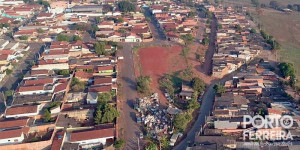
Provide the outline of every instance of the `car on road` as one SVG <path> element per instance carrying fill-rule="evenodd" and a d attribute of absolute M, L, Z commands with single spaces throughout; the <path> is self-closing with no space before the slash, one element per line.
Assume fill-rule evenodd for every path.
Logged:
<path fill-rule="evenodd" d="M 140 139 L 143 139 L 143 133 L 140 133 L 139 136 Z"/>

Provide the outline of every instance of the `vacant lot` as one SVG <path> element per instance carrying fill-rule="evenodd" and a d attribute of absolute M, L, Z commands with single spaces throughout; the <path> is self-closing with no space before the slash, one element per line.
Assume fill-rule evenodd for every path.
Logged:
<path fill-rule="evenodd" d="M 263 9 L 263 13 L 259 15 L 253 10 L 252 11 L 252 15 L 253 15 L 256 22 L 262 25 L 262 29 L 264 30 L 271 35 L 275 37 L 275 38 L 281 45 L 281 50 L 279 50 L 277 54 L 278 54 L 277 58 L 279 61 L 283 61 L 290 62 L 294 64 L 297 71 L 297 78 L 300 79 L 300 29 L 300 13 L 296 12 L 295 12 L 291 14 L 286 14 L 275 10 L 269 9 Z"/>
<path fill-rule="evenodd" d="M 251 0 L 224 0 L 225 3 L 238 4 L 246 6 L 251 6 Z M 276 1 L 280 4 L 280 5 L 285 6 L 289 4 L 300 4 L 300 1 L 298 0 L 274 0 Z M 270 1 L 274 1 L 272 0 L 258 0 L 260 4 L 261 3 L 266 4 L 268 6 L 270 2 Z"/>
<path fill-rule="evenodd" d="M 180 54 L 181 52 L 181 47 L 179 46 L 175 46 L 171 47 L 152 47 L 142 48 L 138 51 L 139 59 L 141 67 L 141 73 L 146 76 L 150 76 L 152 79 L 152 92 L 156 92 L 160 94 L 160 97 L 164 97 L 160 91 L 158 82 L 159 78 L 160 78 L 166 74 L 172 74 L 177 71 L 182 70 L 186 68 L 186 63 L 185 61 Z"/>

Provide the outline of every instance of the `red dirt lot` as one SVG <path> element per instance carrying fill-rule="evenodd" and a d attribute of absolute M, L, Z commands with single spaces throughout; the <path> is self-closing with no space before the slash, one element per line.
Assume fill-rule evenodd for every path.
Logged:
<path fill-rule="evenodd" d="M 168 73 L 172 73 L 186 68 L 186 63 L 183 57 L 180 55 L 181 51 L 181 47 L 179 46 L 174 46 L 170 47 L 152 47 L 142 48 L 138 51 L 139 59 L 141 66 L 142 74 L 146 76 L 150 76 L 152 79 L 152 92 L 156 92 L 160 94 L 159 95 L 160 99 L 165 100 L 167 99 L 163 96 L 163 94 L 161 90 L 160 92 L 158 81 L 161 77 Z"/>

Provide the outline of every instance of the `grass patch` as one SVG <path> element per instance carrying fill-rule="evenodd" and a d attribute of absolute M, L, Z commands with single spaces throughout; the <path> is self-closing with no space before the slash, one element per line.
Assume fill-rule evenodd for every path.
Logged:
<path fill-rule="evenodd" d="M 256 13 L 255 9 L 251 9 L 252 15 L 255 21 L 255 22 L 259 23 L 266 32 L 273 36 L 280 43 L 281 47 L 281 49 L 277 51 L 277 57 L 278 61 L 282 61 L 287 62 L 294 64 L 294 66 L 296 70 L 296 75 L 297 79 L 300 79 L 300 60 L 299 62 L 300 53 L 299 49 L 300 45 L 300 29 L 299 31 L 300 25 L 300 13 L 296 12 L 289 14 L 290 15 L 275 10 L 269 9 L 262 9 L 264 10 L 263 14 L 259 15 Z M 296 84 L 296 85 L 300 86 L 299 80 Z"/>

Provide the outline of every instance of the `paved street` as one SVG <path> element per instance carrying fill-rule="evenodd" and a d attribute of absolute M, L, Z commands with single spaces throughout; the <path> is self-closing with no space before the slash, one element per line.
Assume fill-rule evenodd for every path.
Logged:
<path fill-rule="evenodd" d="M 215 52 L 215 47 L 216 35 L 217 25 L 217 21 L 215 17 L 214 16 L 211 22 L 211 31 L 209 39 L 209 45 L 205 55 L 205 57 L 204 70 L 207 75 L 211 75 L 212 71 L 212 59 L 213 55 Z"/>
<path fill-rule="evenodd" d="M 192 143 L 194 141 L 195 135 L 199 132 L 201 127 L 205 124 L 205 119 L 209 114 L 212 109 L 214 98 L 214 92 L 213 87 L 215 83 L 222 82 L 226 81 L 228 78 L 232 78 L 229 76 L 219 81 L 213 81 L 208 87 L 204 95 L 198 117 L 192 128 L 188 133 L 185 139 L 181 141 L 178 145 L 173 148 L 176 150 L 183 150 L 187 147 L 188 143 Z M 204 70 L 206 74 L 210 75 L 212 70 L 212 58 L 215 51 L 215 47 L 216 31 L 217 30 L 216 25 L 216 20 L 214 17 L 211 22 L 211 27 L 210 42 L 205 57 L 205 61 L 204 66 L 205 70 Z"/>
<path fill-rule="evenodd" d="M 134 65 L 132 49 L 132 44 L 124 43 L 123 45 L 122 56 L 124 56 L 124 60 L 122 60 L 121 67 L 121 71 L 120 75 L 122 88 L 122 99 L 120 103 L 121 115 L 121 117 L 119 121 L 120 131 L 120 137 L 126 140 L 126 145 L 123 149 L 129 150 L 138 149 L 138 140 L 137 142 L 138 134 L 142 132 L 141 131 L 138 124 L 135 121 L 135 112 L 136 112 L 133 108 L 133 102 L 136 100 L 137 96 L 136 85 L 136 81 L 134 71 Z M 142 142 L 140 142 L 140 147 L 142 147 Z"/>
<path fill-rule="evenodd" d="M 0 83 L 0 88 L 1 86 L 0 92 L 3 92 L 9 90 L 15 90 L 17 86 L 21 80 L 19 77 L 21 76 L 19 75 L 25 74 L 28 70 L 29 64 L 35 59 L 39 52 L 41 52 L 42 48 L 41 50 L 43 44 L 37 43 L 33 43 L 29 44 L 30 48 L 25 56 L 18 62 L 17 66 L 13 69 L 13 73 L 10 75 L 5 77 Z M 7 102 L 8 107 L 11 103 L 11 101 L 7 101 Z M 3 97 L 0 97 L 0 101 L 3 102 Z M 0 110 L 3 111 L 5 110 Z"/>

